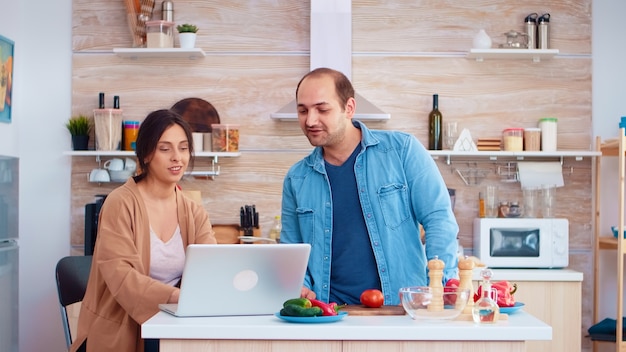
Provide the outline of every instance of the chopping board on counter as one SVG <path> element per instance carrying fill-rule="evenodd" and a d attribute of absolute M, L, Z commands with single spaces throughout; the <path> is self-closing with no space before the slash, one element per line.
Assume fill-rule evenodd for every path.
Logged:
<path fill-rule="evenodd" d="M 363 305 L 347 305 L 340 310 L 343 311 L 348 312 L 349 315 L 356 316 L 364 316 L 387 315 L 405 315 L 406 313 L 401 305 L 388 305 L 377 308 L 370 308 Z"/>

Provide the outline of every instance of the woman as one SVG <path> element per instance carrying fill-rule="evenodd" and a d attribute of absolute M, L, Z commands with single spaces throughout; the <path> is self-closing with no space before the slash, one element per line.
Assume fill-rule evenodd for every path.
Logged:
<path fill-rule="evenodd" d="M 76 351 L 86 345 L 87 351 L 144 352 L 144 342 L 141 338 L 141 324 L 158 312 L 160 303 L 177 303 L 179 295 L 178 283 L 182 275 L 186 245 L 193 243 L 217 243 L 207 213 L 200 205 L 185 197 L 177 186 L 188 166 L 193 164 L 193 150 L 192 135 L 188 124 L 175 112 L 168 110 L 158 110 L 149 114 L 141 124 L 136 142 L 136 155 L 141 173 L 111 192 L 107 197 L 101 209 L 98 230 L 91 271 L 86 293 L 82 302 L 76 338 L 70 350 Z M 150 341 L 150 346 L 155 344 L 158 351 L 158 341 Z"/>

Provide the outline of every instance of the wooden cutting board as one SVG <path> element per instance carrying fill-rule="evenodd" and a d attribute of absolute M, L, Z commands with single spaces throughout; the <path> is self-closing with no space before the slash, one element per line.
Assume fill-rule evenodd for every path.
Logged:
<path fill-rule="evenodd" d="M 386 315 L 404 315 L 406 314 L 402 306 L 398 305 L 394 306 L 392 305 L 384 306 L 377 308 L 370 308 L 363 305 L 347 305 L 340 310 L 345 311 L 350 315 L 357 316 L 363 316 Z"/>

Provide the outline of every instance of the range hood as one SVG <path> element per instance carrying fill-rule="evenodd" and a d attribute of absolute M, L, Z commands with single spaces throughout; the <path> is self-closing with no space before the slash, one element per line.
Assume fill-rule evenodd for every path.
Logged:
<path fill-rule="evenodd" d="M 325 67 L 333 68 L 343 73 L 351 80 L 352 62 L 352 31 L 351 0 L 311 0 L 310 40 L 311 44 L 310 53 L 310 69 Z M 391 115 L 384 112 L 359 94 L 355 92 L 356 108 L 354 118 L 360 120 L 389 120 Z M 278 111 L 270 114 L 271 119 L 288 120 L 293 121 L 297 120 L 297 105 L 294 99 Z"/>

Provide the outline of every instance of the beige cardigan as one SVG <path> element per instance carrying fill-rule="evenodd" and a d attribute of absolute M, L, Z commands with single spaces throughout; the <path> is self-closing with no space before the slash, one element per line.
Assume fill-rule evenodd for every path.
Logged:
<path fill-rule="evenodd" d="M 141 338 L 140 325 L 159 311 L 158 304 L 166 303 L 175 288 L 153 279 L 149 276 L 150 258 L 150 227 L 145 205 L 134 179 L 130 178 L 125 184 L 111 192 L 107 197 L 101 209 L 97 237 L 87 290 L 81 306 L 78 324 L 78 331 L 70 350 L 74 352 L 87 338 L 87 351 L 143 352 L 143 342 Z M 177 188 L 178 219 L 184 246 L 193 243 L 216 243 L 208 214 L 202 206 L 184 196 Z"/>

